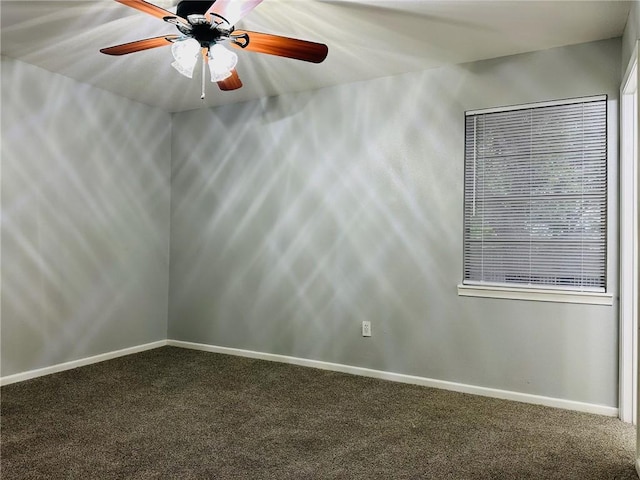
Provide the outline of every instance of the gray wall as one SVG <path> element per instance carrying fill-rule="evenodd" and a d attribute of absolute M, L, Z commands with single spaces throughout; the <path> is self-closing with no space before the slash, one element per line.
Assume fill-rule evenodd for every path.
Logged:
<path fill-rule="evenodd" d="M 464 383 L 617 407 L 617 307 L 612 307 L 457 297 L 462 268 L 463 126 L 464 110 L 605 93 L 609 93 L 612 179 L 616 176 L 617 101 L 620 78 L 621 42 L 617 39 L 403 75 L 208 110 L 173 115 L 169 338 L 309 358 Z M 614 183 L 610 222 L 612 237 L 610 277 L 612 292 L 617 296 L 617 203 Z M 359 331 L 362 319 L 372 320 L 373 338 L 362 338 Z"/>
<path fill-rule="evenodd" d="M 628 19 L 623 33 L 622 42 L 622 63 L 621 61 L 622 74 L 625 73 L 630 59 L 636 44 L 637 39 L 640 38 L 640 1 L 634 0 L 632 4 Z"/>
<path fill-rule="evenodd" d="M 1 376 L 8 375 L 166 338 L 168 281 L 171 115 L 23 63 L 2 57 L 1 70 L 2 92 L 2 163 Z"/>

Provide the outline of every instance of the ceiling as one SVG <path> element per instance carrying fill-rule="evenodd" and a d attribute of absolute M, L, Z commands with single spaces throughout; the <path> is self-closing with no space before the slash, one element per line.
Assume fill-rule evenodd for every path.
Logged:
<path fill-rule="evenodd" d="M 315 64 L 239 50 L 237 70 L 245 87 L 231 92 L 223 92 L 208 81 L 206 99 L 200 100 L 200 72 L 197 68 L 193 79 L 184 78 L 170 66 L 172 59 L 169 48 L 159 48 L 116 57 L 99 54 L 100 48 L 169 33 L 178 33 L 174 27 L 156 18 L 111 0 L 80 1 L 76 0 L 0 1 L 0 53 L 98 87 L 128 98 L 172 112 L 208 107 L 292 92 L 297 92 L 442 66 L 621 36 L 632 3 L 618 0 L 596 1 L 410 0 L 266 0 L 237 24 L 237 28 L 273 33 L 327 44 L 330 52 L 324 63 Z M 176 0 L 150 0 L 159 6 L 175 11 Z"/>

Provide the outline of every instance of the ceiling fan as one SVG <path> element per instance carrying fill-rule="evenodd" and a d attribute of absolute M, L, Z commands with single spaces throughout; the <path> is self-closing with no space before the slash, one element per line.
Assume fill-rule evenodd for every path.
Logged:
<path fill-rule="evenodd" d="M 324 44 L 276 35 L 245 30 L 236 30 L 234 26 L 238 21 L 260 4 L 264 0 L 217 0 L 199 1 L 185 0 L 178 2 L 176 14 L 143 0 L 115 0 L 118 2 L 159 18 L 168 23 L 175 25 L 180 34 L 170 34 L 136 41 L 101 49 L 100 52 L 110 55 L 123 55 L 144 50 L 170 45 L 175 61 L 171 64 L 182 74 L 191 78 L 199 57 L 202 57 L 202 99 L 205 93 L 205 65 L 209 67 L 212 82 L 216 82 L 220 89 L 224 91 L 234 90 L 242 87 L 242 83 L 235 68 L 237 63 L 237 55 L 223 46 L 224 42 L 236 48 L 316 63 L 321 63 L 328 55 L 328 47 Z"/>

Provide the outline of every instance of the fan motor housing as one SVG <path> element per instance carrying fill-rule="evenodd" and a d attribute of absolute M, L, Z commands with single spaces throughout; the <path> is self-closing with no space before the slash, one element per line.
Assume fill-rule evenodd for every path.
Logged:
<path fill-rule="evenodd" d="M 180 30 L 183 34 L 196 40 L 204 47 L 206 47 L 213 43 L 215 43 L 222 38 L 223 34 L 219 30 L 211 28 L 209 24 L 197 24 L 192 26 L 192 30 L 186 30 L 182 29 L 180 25 L 177 25 L 178 30 Z"/>
<path fill-rule="evenodd" d="M 189 15 L 194 14 L 204 15 L 204 14 L 215 1 L 199 1 L 183 0 L 178 3 L 176 12 L 178 16 L 186 19 Z"/>
<path fill-rule="evenodd" d="M 176 14 L 181 17 L 187 19 L 190 25 L 189 29 L 178 23 L 175 24 L 178 30 L 185 35 L 195 39 L 205 48 L 212 44 L 217 43 L 223 36 L 227 36 L 234 29 L 226 21 L 223 17 L 213 14 L 220 22 L 216 21 L 213 25 L 204 15 L 214 2 L 210 0 L 208 1 L 198 1 L 184 0 L 178 3 Z M 227 28 L 222 27 L 224 24 Z"/>

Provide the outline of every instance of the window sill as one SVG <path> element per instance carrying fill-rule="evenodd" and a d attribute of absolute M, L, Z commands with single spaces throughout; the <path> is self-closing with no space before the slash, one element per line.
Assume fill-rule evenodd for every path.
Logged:
<path fill-rule="evenodd" d="M 469 285 L 460 284 L 458 287 L 458 296 L 464 296 L 520 300 L 552 302 L 603 305 L 609 306 L 613 305 L 613 297 L 611 293 L 588 292 L 576 292 L 564 290 L 550 290 L 527 288 Z"/>

